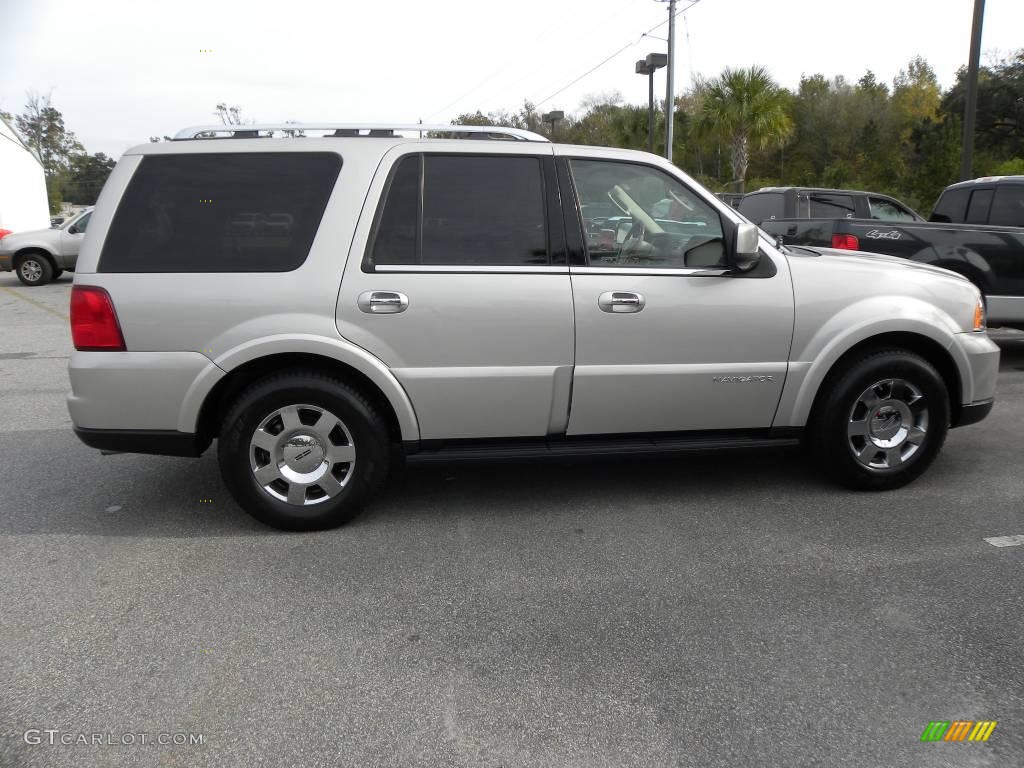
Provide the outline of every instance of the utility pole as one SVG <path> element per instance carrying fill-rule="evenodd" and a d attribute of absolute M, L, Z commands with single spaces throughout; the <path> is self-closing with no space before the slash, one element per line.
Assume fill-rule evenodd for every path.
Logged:
<path fill-rule="evenodd" d="M 671 163 L 673 154 L 674 114 L 674 53 L 675 31 L 675 18 L 676 0 L 669 0 L 669 15 L 667 77 L 666 118 L 666 145 L 665 156 Z M 976 0 L 982 3 L 983 0 Z"/>
<path fill-rule="evenodd" d="M 974 7 L 972 30 L 967 79 L 965 86 L 965 109 L 964 113 L 960 180 L 969 180 L 973 175 L 973 153 L 975 133 L 978 76 L 984 8 L 984 0 L 975 0 Z"/>

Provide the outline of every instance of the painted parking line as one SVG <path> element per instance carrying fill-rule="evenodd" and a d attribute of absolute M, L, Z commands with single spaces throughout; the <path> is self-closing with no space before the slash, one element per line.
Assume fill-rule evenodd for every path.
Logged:
<path fill-rule="evenodd" d="M 1019 546 L 1024 545 L 1024 535 L 1011 535 L 1009 536 L 989 537 L 983 539 L 987 542 L 996 547 L 1002 547 Z"/>
<path fill-rule="evenodd" d="M 19 292 L 11 288 L 4 286 L 0 286 L 0 290 L 2 290 L 9 294 L 29 303 L 66 321 L 69 319 L 67 315 L 58 311 L 35 300 L 27 297 L 23 295 Z"/>

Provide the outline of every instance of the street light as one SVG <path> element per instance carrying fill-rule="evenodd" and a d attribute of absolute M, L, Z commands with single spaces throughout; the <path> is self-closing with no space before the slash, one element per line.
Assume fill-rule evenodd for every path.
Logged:
<path fill-rule="evenodd" d="M 556 122 L 564 119 L 564 111 L 553 111 L 551 112 L 542 114 L 541 118 L 543 122 L 551 124 L 552 140 L 555 138 L 555 126 Z"/>
<path fill-rule="evenodd" d="M 644 60 L 637 61 L 635 69 L 636 73 L 648 76 L 649 80 L 648 136 L 648 151 L 653 153 L 654 129 L 654 88 L 653 79 L 655 71 L 667 65 L 667 54 L 650 53 Z"/>

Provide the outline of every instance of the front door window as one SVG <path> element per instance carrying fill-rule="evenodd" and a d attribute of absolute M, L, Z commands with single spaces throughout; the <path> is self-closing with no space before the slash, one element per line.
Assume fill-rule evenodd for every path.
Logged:
<path fill-rule="evenodd" d="M 726 251 L 721 220 L 713 207 L 689 191 L 677 180 L 658 169 L 645 165 L 597 160 L 571 160 L 571 166 L 582 211 L 589 265 L 614 267 L 643 266 L 662 268 L 724 267 Z"/>

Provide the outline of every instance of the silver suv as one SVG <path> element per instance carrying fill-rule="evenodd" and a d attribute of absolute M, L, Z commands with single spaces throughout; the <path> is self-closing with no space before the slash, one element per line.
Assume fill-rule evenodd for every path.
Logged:
<path fill-rule="evenodd" d="M 79 438 L 102 451 L 198 456 L 216 439 L 222 477 L 239 505 L 266 524 L 292 530 L 332 527 L 349 520 L 383 483 L 395 461 L 650 452 L 807 443 L 827 474 L 849 487 L 889 490 L 921 475 L 940 449 L 949 427 L 980 421 L 992 408 L 999 352 L 987 336 L 979 291 L 960 275 L 900 259 L 825 249 L 784 249 L 664 159 L 643 152 L 552 144 L 532 133 L 499 127 L 292 125 L 188 129 L 171 142 L 140 146 L 125 153 L 104 188 L 78 261 L 71 302 L 70 412 Z"/>

